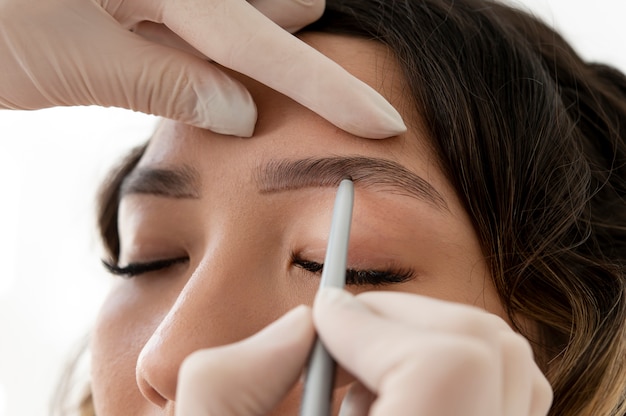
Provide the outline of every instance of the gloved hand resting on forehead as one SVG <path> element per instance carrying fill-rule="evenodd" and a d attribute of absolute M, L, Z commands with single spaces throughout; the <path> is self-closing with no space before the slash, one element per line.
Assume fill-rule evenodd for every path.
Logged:
<path fill-rule="evenodd" d="M 56 106 L 93 105 L 121 107 L 174 119 L 220 133 L 244 136 L 252 135 L 256 119 L 256 107 L 245 88 L 222 72 L 205 58 L 247 75 L 291 97 L 344 130 L 363 137 L 382 138 L 403 132 L 405 128 L 399 115 L 380 95 L 337 65 L 288 33 L 315 21 L 323 12 L 324 0 L 255 0 L 253 4 L 240 0 L 35 0 L 25 3 L 20 0 L 5 0 L 0 3 L 0 108 L 30 110 Z"/>

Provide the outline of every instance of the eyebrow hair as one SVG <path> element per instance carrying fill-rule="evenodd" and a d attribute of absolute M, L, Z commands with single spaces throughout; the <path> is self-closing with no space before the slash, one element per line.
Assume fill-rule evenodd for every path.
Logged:
<path fill-rule="evenodd" d="M 363 187 L 380 189 L 390 193 L 413 197 L 426 202 L 441 210 L 449 211 L 446 201 L 440 193 L 427 181 L 395 161 L 384 159 L 359 156 L 342 157 L 312 158 L 296 160 L 275 160 L 258 168 L 257 179 L 261 193 L 270 193 L 286 191 L 310 187 L 331 187 L 338 186 L 341 180 L 348 178 Z"/>
<path fill-rule="evenodd" d="M 132 171 L 123 181 L 120 188 L 120 198 L 130 194 L 148 194 L 179 199 L 196 199 L 200 198 L 200 174 L 196 169 L 188 165 L 183 165 L 167 168 L 139 167 Z"/>
<path fill-rule="evenodd" d="M 439 209 L 448 211 L 447 203 L 441 194 L 427 181 L 395 161 L 384 159 L 360 156 L 312 158 L 293 160 L 273 160 L 259 167 L 255 175 L 261 194 L 273 193 L 315 187 L 337 187 L 342 180 L 347 178 L 365 188 L 375 188 L 390 193 L 413 197 L 426 202 Z M 130 194 L 147 194 L 179 199 L 200 199 L 200 173 L 190 165 L 182 165 L 164 168 L 146 167 L 136 168 L 124 179 L 120 188 L 120 198 Z"/>

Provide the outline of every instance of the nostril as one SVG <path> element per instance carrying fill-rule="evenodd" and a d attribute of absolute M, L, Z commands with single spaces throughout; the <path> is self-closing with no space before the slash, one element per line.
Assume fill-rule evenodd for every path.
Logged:
<path fill-rule="evenodd" d="M 175 400 L 178 378 L 178 373 L 181 363 L 188 354 L 196 349 L 196 345 L 202 345 L 202 340 L 190 335 L 196 333 L 189 330 L 189 322 L 195 322 L 188 313 L 182 313 L 189 311 L 173 307 L 152 332 L 137 357 L 135 365 L 135 379 L 137 387 L 146 400 L 164 410 L 168 412 L 168 406 L 172 404 Z M 183 302 L 184 307 L 189 305 Z"/>
<path fill-rule="evenodd" d="M 149 381 L 147 375 L 138 364 L 136 371 L 136 381 L 139 389 L 142 395 L 148 400 L 161 408 L 165 407 L 168 401 Z"/>
<path fill-rule="evenodd" d="M 163 357 L 171 356 L 171 351 L 164 351 L 153 346 L 162 344 L 158 342 L 154 342 L 154 336 L 144 347 L 138 357 L 135 371 L 136 375 L 136 383 L 141 393 L 147 400 L 161 408 L 165 407 L 167 403 L 174 400 L 177 378 L 178 366 L 175 360 L 168 360 Z"/>

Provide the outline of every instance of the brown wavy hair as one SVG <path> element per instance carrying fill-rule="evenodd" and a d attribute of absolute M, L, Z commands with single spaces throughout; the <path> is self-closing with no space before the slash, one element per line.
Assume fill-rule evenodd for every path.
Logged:
<path fill-rule="evenodd" d="M 513 323 L 520 317 L 532 319 L 540 330 L 536 337 L 517 324 L 517 329 L 533 342 L 539 362 L 554 388 L 555 397 L 550 415 L 616 416 L 625 414 L 626 371 L 625 362 L 626 306 L 625 290 L 626 238 L 626 76 L 609 66 L 584 62 L 556 32 L 528 14 L 494 2 L 479 0 L 329 0 L 328 11 L 313 29 L 371 38 L 386 44 L 396 56 L 410 86 L 409 94 L 424 118 L 442 168 L 470 214 L 491 270 L 496 287 Z"/>
<path fill-rule="evenodd" d="M 501 299 L 514 323 L 521 317 L 534 321 L 539 330 L 529 334 L 521 324 L 515 328 L 532 342 L 538 361 L 555 389 L 551 416 L 626 416 L 626 296 L 626 76 L 609 66 L 584 62 L 557 33 L 527 13 L 487 0 L 327 0 L 326 12 L 320 20 L 304 30 L 329 32 L 374 39 L 388 46 L 397 59 L 410 87 L 406 92 L 425 121 L 439 163 L 471 217 Z M 141 156 L 141 148 L 130 157 L 104 187 L 100 202 L 99 223 L 105 245 L 113 259 L 117 258 L 119 247 L 116 223 L 119 185 Z"/>

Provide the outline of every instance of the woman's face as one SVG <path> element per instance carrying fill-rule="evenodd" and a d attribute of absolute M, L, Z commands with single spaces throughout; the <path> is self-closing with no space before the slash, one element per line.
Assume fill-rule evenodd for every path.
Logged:
<path fill-rule="evenodd" d="M 93 392 L 98 416 L 173 414 L 177 375 L 182 360 L 193 351 L 238 341 L 253 334 L 295 306 L 312 303 L 320 278 L 313 263 L 323 263 L 335 193 L 340 179 L 349 176 L 355 180 L 355 203 L 348 263 L 349 269 L 382 271 L 390 273 L 361 273 L 362 280 L 348 286 L 349 291 L 384 290 L 410 292 L 478 306 L 504 317 L 470 220 L 440 169 L 416 112 L 402 96 L 407 89 L 394 61 L 381 45 L 369 41 L 333 35 L 309 33 L 301 37 L 387 97 L 401 111 L 410 130 L 404 135 L 380 141 L 360 139 L 343 132 L 292 100 L 249 80 L 245 80 L 258 106 L 259 117 L 254 138 L 245 139 L 228 137 L 165 120 L 159 127 L 136 170 L 127 177 L 119 211 L 120 265 L 175 259 L 181 260 L 158 270 L 118 280 L 103 307 L 93 337 Z M 297 385 L 274 414 L 296 414 L 300 393 Z"/>

